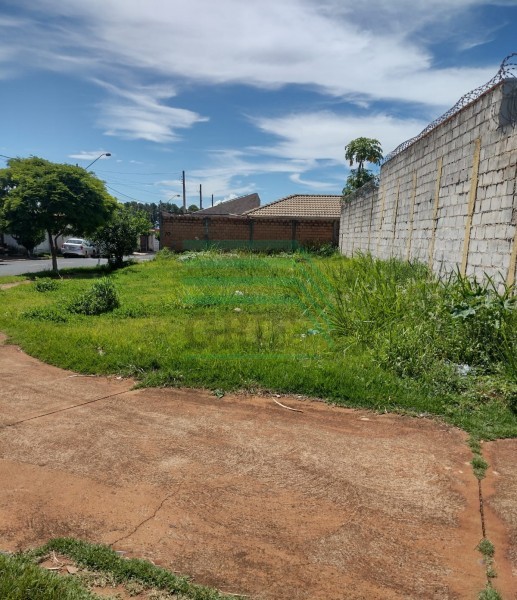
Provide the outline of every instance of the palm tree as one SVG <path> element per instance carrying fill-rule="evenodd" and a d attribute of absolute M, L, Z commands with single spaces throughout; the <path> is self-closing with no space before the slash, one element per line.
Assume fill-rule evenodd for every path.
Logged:
<path fill-rule="evenodd" d="M 369 170 L 364 167 L 365 162 L 377 165 L 379 165 L 383 157 L 380 142 L 371 138 L 361 137 L 353 140 L 345 147 L 345 157 L 349 162 L 350 166 L 357 162 L 357 169 L 352 169 L 350 174 L 347 179 L 346 184 L 342 191 L 343 197 L 348 196 L 368 182 L 374 179 L 374 174 Z"/>
<path fill-rule="evenodd" d="M 355 161 L 358 165 L 357 172 L 360 173 L 364 170 L 364 163 L 367 162 L 377 165 L 379 165 L 383 157 L 380 142 L 376 139 L 360 137 L 351 141 L 345 148 L 345 157 L 351 167 Z"/>

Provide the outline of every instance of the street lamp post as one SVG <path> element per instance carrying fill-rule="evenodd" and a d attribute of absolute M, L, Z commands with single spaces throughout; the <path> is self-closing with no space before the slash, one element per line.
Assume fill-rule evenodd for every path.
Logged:
<path fill-rule="evenodd" d="M 169 197 L 166 201 L 167 203 L 171 201 L 172 200 L 177 197 L 181 197 L 181 195 L 179 194 L 173 194 L 173 195 Z M 163 203 L 160 200 L 160 210 Z"/>
<path fill-rule="evenodd" d="M 160 247 L 162 243 L 162 236 L 161 238 L 162 232 L 162 222 L 163 224 L 162 215 L 162 201 L 160 200 L 159 206 L 158 208 L 159 212 L 159 216 L 158 225 L 160 233 Z M 175 194 L 173 195 L 167 199 L 167 203 L 168 202 L 174 198 L 179 197 L 181 197 L 180 194 Z"/>
<path fill-rule="evenodd" d="M 104 156 L 108 157 L 112 156 L 110 152 L 106 152 L 101 154 L 90 163 L 85 169 L 87 169 L 92 166 L 95 162 Z"/>

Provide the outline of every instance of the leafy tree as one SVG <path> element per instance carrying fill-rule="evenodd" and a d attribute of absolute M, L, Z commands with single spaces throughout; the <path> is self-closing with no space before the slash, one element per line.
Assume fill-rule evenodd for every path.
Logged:
<path fill-rule="evenodd" d="M 198 206 L 194 204 L 188 206 L 187 212 L 189 213 L 196 212 L 199 210 Z"/>
<path fill-rule="evenodd" d="M 0 196 L 0 227 L 4 230 L 8 231 L 17 242 L 27 250 L 29 257 L 33 252 L 34 248 L 45 240 L 45 232 L 38 224 L 34 217 L 35 217 L 30 205 L 20 205 L 15 221 L 8 221 L 2 218 L 2 201 Z"/>
<path fill-rule="evenodd" d="M 345 147 L 345 157 L 349 162 L 352 167 L 355 161 L 358 165 L 357 171 L 362 172 L 364 169 L 364 163 L 367 162 L 378 165 L 381 161 L 383 157 L 382 152 L 382 148 L 378 140 L 370 138 L 361 137 L 353 140 Z"/>
<path fill-rule="evenodd" d="M 91 239 L 97 246 L 101 254 L 108 257 L 109 263 L 116 267 L 122 266 L 124 256 L 133 253 L 138 247 L 138 237 L 148 233 L 150 228 L 149 218 L 146 212 L 141 210 L 136 210 L 131 206 L 119 204 L 108 221 L 95 232 Z"/>
<path fill-rule="evenodd" d="M 159 204 L 153 203 L 144 203 L 135 201 L 125 202 L 126 206 L 130 207 L 134 210 L 144 211 L 148 216 L 151 224 L 154 225 L 159 222 L 160 212 L 165 211 L 174 214 L 181 214 L 182 210 L 175 204 L 171 202 L 160 202 Z"/>
<path fill-rule="evenodd" d="M 354 192 L 363 186 L 367 183 L 375 179 L 376 176 L 370 171 L 365 169 L 361 171 L 354 169 L 352 169 L 349 176 L 347 177 L 346 184 L 342 191 L 342 195 L 346 197 Z"/>
<path fill-rule="evenodd" d="M 125 206 L 130 208 L 134 211 L 141 211 L 145 212 L 148 216 L 150 224 L 154 224 L 158 218 L 158 207 L 156 203 L 144 203 L 135 201 L 125 202 Z"/>
<path fill-rule="evenodd" d="M 380 142 L 376 139 L 362 137 L 352 140 L 345 148 L 345 157 L 351 166 L 357 162 L 357 168 L 352 170 L 347 179 L 345 187 L 343 189 L 343 196 L 349 195 L 369 181 L 373 180 L 375 176 L 371 171 L 365 168 L 365 162 L 377 165 L 379 165 L 383 157 Z"/>
<path fill-rule="evenodd" d="M 183 212 L 183 208 L 178 207 L 175 203 L 168 202 L 164 202 L 160 204 L 161 211 L 165 211 L 174 214 L 180 214 Z"/>
<path fill-rule="evenodd" d="M 78 236 L 89 236 L 108 219 L 116 206 L 116 200 L 107 193 L 104 183 L 81 167 L 63 164 L 53 163 L 38 157 L 9 159 L 7 168 L 0 170 L 0 202 L 2 219 L 6 231 L 16 231 L 20 223 L 30 217 L 34 230 L 44 231 L 48 236 L 51 251 L 53 271 L 57 271 L 57 239 L 60 235 L 71 234 Z"/>

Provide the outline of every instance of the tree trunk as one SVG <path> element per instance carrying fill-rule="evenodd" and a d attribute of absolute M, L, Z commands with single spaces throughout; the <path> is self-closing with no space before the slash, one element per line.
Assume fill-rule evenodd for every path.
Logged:
<path fill-rule="evenodd" d="M 57 273 L 58 271 L 57 258 L 57 254 L 56 241 L 53 237 L 50 231 L 47 231 L 49 242 L 52 260 L 52 270 Z"/>

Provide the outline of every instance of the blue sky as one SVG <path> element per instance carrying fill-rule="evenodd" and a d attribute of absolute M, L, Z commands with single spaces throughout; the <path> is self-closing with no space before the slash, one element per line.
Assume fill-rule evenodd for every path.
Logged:
<path fill-rule="evenodd" d="M 201 183 L 205 207 L 214 193 L 215 202 L 257 191 L 264 204 L 293 193 L 340 193 L 348 173 L 343 146 L 359 135 L 379 138 L 386 153 L 416 134 L 468 92 L 494 76 L 504 56 L 517 51 L 517 0 L 372 0 L 363 3 L 356 0 L 145 0 L 1 0 L 0 9 L 0 153 L 9 156 L 35 156 L 85 166 L 105 151 L 112 154 L 91 167 L 120 201 L 162 202 L 181 192 L 180 173 L 186 171 L 188 204 L 197 203 Z"/>

